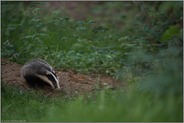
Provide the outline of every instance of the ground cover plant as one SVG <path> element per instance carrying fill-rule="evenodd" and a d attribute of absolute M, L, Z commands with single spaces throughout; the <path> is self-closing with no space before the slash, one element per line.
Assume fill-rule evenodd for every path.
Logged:
<path fill-rule="evenodd" d="M 104 74 L 126 83 L 126 88 L 96 90 L 95 92 L 76 96 L 71 96 L 49 97 L 40 92 L 34 91 L 23 90 L 18 87 L 7 85 L 6 82 L 1 81 L 1 117 L 2 121 L 98 121 L 142 121 L 179 122 L 183 121 L 183 53 L 183 1 L 174 2 L 90 2 L 89 13 L 85 13 L 85 19 L 77 19 L 68 14 L 66 8 L 45 10 L 43 7 L 53 2 L 1 2 L 1 58 L 5 58 L 16 63 L 23 64 L 30 59 L 39 57 L 54 65 L 58 70 L 72 70 L 82 74 Z M 72 2 L 79 5 L 79 9 L 85 9 L 86 3 L 78 2 Z"/>

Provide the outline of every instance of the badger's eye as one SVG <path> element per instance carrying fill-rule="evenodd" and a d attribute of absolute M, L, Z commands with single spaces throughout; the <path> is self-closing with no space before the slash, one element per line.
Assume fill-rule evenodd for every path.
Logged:
<path fill-rule="evenodd" d="M 56 76 L 56 72 L 54 71 L 51 72 Z"/>

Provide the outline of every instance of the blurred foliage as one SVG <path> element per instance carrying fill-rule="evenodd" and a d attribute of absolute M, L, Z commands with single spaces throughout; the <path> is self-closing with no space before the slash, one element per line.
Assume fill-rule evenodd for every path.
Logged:
<path fill-rule="evenodd" d="M 153 95 L 141 93 L 137 91 L 127 91 L 126 93 L 120 90 L 104 90 L 91 94 L 75 97 L 70 98 L 58 97 L 56 98 L 47 96 L 35 91 L 34 92 L 24 91 L 18 88 L 2 85 L 2 121 L 10 121 L 12 120 L 30 122 L 59 122 L 63 121 L 70 122 L 97 122 L 101 121 L 105 122 L 109 121 L 118 122 L 133 122 L 137 121 L 146 122 L 159 122 L 157 121 L 166 122 L 178 122 L 182 121 L 183 114 L 182 113 L 182 98 L 177 98 L 173 95 L 163 97 L 160 99 L 155 99 Z"/>
<path fill-rule="evenodd" d="M 161 41 L 166 41 L 174 37 L 174 36 L 178 37 L 181 36 L 179 35 L 183 33 L 179 32 L 182 30 L 176 25 L 172 25 L 174 26 L 170 26 L 163 34 L 161 38 Z"/>
<path fill-rule="evenodd" d="M 23 94 L 27 100 L 23 99 L 18 90 L 3 86 L 2 113 L 2 119 L 26 119 L 31 122 L 34 117 L 36 121 L 173 121 L 182 121 L 183 85 L 183 29 L 183 1 L 174 1 L 130 2 L 98 2 L 90 9 L 92 14 L 96 15 L 94 19 L 91 15 L 87 20 L 76 20 L 70 17 L 61 9 L 55 10 L 50 13 L 45 14 L 41 6 L 47 2 L 30 2 L 27 6 L 26 2 L 6 2 L 2 1 L 1 21 L 2 29 L 2 42 L 1 57 L 6 58 L 15 62 L 23 64 L 28 60 L 34 58 L 41 58 L 49 62 L 57 69 L 72 69 L 78 72 L 88 74 L 93 73 L 110 75 L 121 81 L 125 81 L 127 86 L 127 90 L 103 90 L 93 95 L 89 95 L 66 100 L 45 98 L 30 96 L 26 93 Z M 15 106 L 24 104 L 23 108 Z M 26 112 L 20 112 L 24 107 Z M 8 98 L 5 97 L 13 97 L 13 101 Z M 33 111 L 31 116 L 29 111 Z M 39 115 L 33 112 L 39 112 Z"/>

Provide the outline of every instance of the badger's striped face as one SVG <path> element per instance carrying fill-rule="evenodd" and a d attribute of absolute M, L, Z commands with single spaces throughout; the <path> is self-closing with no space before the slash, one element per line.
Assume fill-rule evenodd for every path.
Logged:
<path fill-rule="evenodd" d="M 51 71 L 47 71 L 46 76 L 52 83 L 54 87 L 54 89 L 59 89 L 60 88 L 59 81 L 56 75 L 55 71 L 49 72 Z"/>
<path fill-rule="evenodd" d="M 40 78 L 44 81 L 48 83 L 50 85 L 51 85 L 52 88 L 56 90 L 60 90 L 61 89 L 59 84 L 59 80 L 56 75 L 55 72 L 51 71 L 53 72 L 47 71 L 46 70 L 46 75 L 35 75 Z"/>

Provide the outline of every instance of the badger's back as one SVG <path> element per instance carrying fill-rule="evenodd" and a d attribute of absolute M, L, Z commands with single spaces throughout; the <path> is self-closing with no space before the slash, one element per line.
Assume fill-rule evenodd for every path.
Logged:
<path fill-rule="evenodd" d="M 36 74 L 37 76 L 37 74 L 41 75 L 45 75 L 46 74 L 46 70 L 50 71 L 54 71 L 50 65 L 44 61 L 40 59 L 35 59 L 37 60 L 33 60 L 29 62 L 28 62 L 22 67 L 21 72 L 21 74 L 24 78 L 24 76 L 34 75 Z"/>

